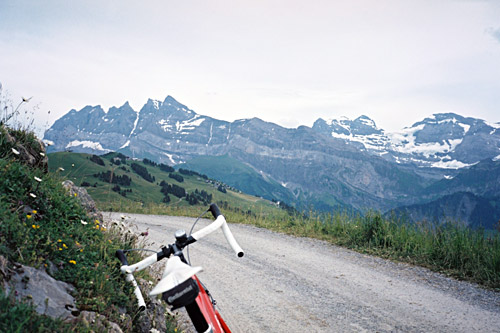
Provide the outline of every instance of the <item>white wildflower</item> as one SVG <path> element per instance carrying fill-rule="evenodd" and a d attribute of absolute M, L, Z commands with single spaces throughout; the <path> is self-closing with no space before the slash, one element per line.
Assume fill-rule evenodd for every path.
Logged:
<path fill-rule="evenodd" d="M 40 182 L 43 180 L 35 176 L 34 179 L 39 182 Z"/>
<path fill-rule="evenodd" d="M 86 225 L 89 223 L 83 220 L 81 220 L 81 224 Z"/>
<path fill-rule="evenodd" d="M 65 169 L 61 167 L 60 167 L 56 170 L 59 171 L 65 171 Z"/>
<path fill-rule="evenodd" d="M 40 154 L 43 158 L 45 155 L 45 153 L 41 152 L 40 153 Z"/>
<path fill-rule="evenodd" d="M 17 155 L 21 154 L 20 153 L 19 151 L 13 148 L 11 148 L 12 152 Z"/>
<path fill-rule="evenodd" d="M 34 198 L 36 198 L 36 195 L 32 193 L 29 193 L 30 196 Z"/>

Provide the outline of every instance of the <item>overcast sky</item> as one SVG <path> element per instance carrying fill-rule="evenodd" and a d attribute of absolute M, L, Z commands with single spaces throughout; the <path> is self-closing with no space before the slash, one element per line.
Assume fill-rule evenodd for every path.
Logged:
<path fill-rule="evenodd" d="M 28 106 L 35 109 L 38 127 L 49 125 L 73 108 L 78 110 L 87 105 L 120 106 L 127 101 L 138 111 L 149 98 L 163 100 L 168 94 L 198 113 L 225 120 L 256 117 L 288 127 L 311 126 L 317 118 L 331 119 L 346 116 L 352 119 L 364 114 L 374 119 L 378 126 L 387 130 L 398 130 L 434 113 L 452 112 L 500 123 L 500 0 L 352 0 L 346 1 L 262 0 L 242 1 L 234 0 L 88 1 L 47 1 L 0 0 L 0 81 L 16 102 L 21 96 L 33 98 Z"/>

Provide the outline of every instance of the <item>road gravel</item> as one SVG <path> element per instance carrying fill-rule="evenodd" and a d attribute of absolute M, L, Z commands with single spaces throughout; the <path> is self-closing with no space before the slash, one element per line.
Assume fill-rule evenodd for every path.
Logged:
<path fill-rule="evenodd" d="M 290 236 L 247 225 L 230 224 L 230 228 L 245 252 L 245 256 L 239 259 L 232 251 L 220 230 L 189 247 L 191 262 L 194 266 L 203 266 L 203 271 L 198 275 L 211 292 L 223 317 L 234 332 L 481 332 L 500 332 L 500 293 L 483 289 L 473 284 L 451 279 L 423 268 L 394 262 L 358 253 L 317 240 Z M 135 226 L 138 233 L 148 231 L 148 236 L 142 237 L 152 250 L 174 241 L 173 233 L 179 229 L 190 230 L 195 219 L 182 217 L 124 214 L 130 223 Z M 195 231 L 211 222 L 204 219 L 198 222 Z M 122 213 L 107 213 L 108 218 L 119 219 Z"/>

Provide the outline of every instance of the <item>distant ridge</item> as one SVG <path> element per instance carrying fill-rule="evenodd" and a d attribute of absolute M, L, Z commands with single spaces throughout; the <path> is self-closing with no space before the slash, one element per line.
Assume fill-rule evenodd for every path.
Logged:
<path fill-rule="evenodd" d="M 281 186 L 280 190 L 264 191 L 255 195 L 265 195 L 277 200 L 284 200 L 302 209 L 314 208 L 328 211 L 344 207 L 360 210 L 375 209 L 386 211 L 400 207 L 425 203 L 453 193 L 428 194 L 427 188 L 440 180 L 451 179 L 485 159 L 497 164 L 500 157 L 500 125 L 452 113 L 435 114 L 399 131 L 390 133 L 376 126 L 375 121 L 364 115 L 352 120 L 346 118 L 325 120 L 319 119 L 310 127 L 287 128 L 256 118 L 228 122 L 201 115 L 167 95 L 164 101 L 149 99 L 139 111 L 133 110 L 127 102 L 120 107 L 112 107 L 106 112 L 99 106 L 87 106 L 79 111 L 72 110 L 57 121 L 45 134 L 44 140 L 53 144 L 48 151 L 71 151 L 101 154 L 116 150 L 132 157 L 145 158 L 171 165 L 189 163 L 200 157 L 227 156 L 248 166 L 267 183 Z M 495 203 L 500 193 L 495 192 L 485 199 Z M 238 180 L 233 181 L 252 183 L 252 179 Z M 204 172 L 203 165 L 198 165 L 199 171 Z M 226 174 L 227 179 L 234 175 Z"/>

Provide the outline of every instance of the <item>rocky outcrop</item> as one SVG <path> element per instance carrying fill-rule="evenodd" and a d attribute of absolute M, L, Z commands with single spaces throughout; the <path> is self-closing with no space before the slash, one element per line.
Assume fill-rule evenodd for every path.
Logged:
<path fill-rule="evenodd" d="M 12 292 L 18 300 L 24 300 L 32 303 L 38 313 L 49 316 L 53 318 L 66 319 L 73 319 L 80 314 L 76 307 L 75 300 L 71 294 L 75 288 L 69 284 L 54 279 L 44 270 L 18 264 L 9 265 L 4 258 L 0 256 L 0 262 L 2 262 L 2 274 L 4 277 L 3 284 L 7 294 Z"/>
<path fill-rule="evenodd" d="M 69 180 L 65 180 L 62 184 L 63 186 L 68 192 L 70 196 L 75 196 L 80 202 L 83 207 L 87 212 L 87 215 L 93 220 L 98 220 L 101 222 L 103 221 L 103 217 L 102 213 L 98 210 L 94 200 L 88 193 L 84 187 L 80 187 L 76 186 L 73 182 Z"/>
<path fill-rule="evenodd" d="M 10 153 L 23 163 L 35 168 L 41 169 L 46 172 L 48 171 L 48 157 L 47 157 L 44 143 L 33 134 L 19 131 L 14 131 L 2 125 L 0 127 L 0 135 L 5 143 L 10 146 Z"/>

